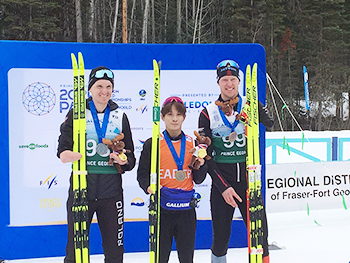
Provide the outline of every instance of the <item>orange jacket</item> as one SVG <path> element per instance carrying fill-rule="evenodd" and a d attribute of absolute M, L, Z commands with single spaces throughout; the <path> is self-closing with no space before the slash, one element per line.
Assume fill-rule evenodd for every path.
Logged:
<path fill-rule="evenodd" d="M 160 136 L 160 184 L 165 187 L 185 190 L 187 191 L 193 189 L 193 181 L 192 170 L 187 166 L 190 162 L 192 155 L 189 151 L 194 147 L 194 142 L 191 137 L 186 135 L 186 143 L 185 158 L 182 170 L 186 173 L 186 177 L 184 181 L 179 181 L 175 178 L 175 174 L 178 169 L 174 159 L 168 146 L 162 134 Z M 181 145 L 181 140 L 176 141 L 172 141 L 177 154 L 179 157 Z"/>

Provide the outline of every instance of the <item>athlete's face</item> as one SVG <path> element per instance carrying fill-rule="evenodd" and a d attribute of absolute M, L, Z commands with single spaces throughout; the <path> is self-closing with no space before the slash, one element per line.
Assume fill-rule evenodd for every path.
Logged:
<path fill-rule="evenodd" d="M 99 79 L 101 80 L 96 81 L 90 89 L 89 91 L 90 91 L 92 98 L 97 109 L 103 108 L 101 109 L 104 110 L 105 106 L 106 108 L 108 102 L 112 95 L 113 89 L 112 83 L 108 80 L 104 79 Z"/>
<path fill-rule="evenodd" d="M 161 117 L 165 124 L 166 129 L 171 136 L 174 137 L 178 136 L 181 132 L 182 124 L 183 123 L 185 119 L 185 115 L 181 114 L 176 108 L 174 105 L 173 105 L 171 109 L 168 113 L 163 116 L 163 114 Z"/>
<path fill-rule="evenodd" d="M 236 97 L 238 94 L 239 79 L 235 76 L 225 76 L 221 77 L 218 83 L 219 86 L 221 91 L 221 96 L 224 101 L 229 100 Z"/>

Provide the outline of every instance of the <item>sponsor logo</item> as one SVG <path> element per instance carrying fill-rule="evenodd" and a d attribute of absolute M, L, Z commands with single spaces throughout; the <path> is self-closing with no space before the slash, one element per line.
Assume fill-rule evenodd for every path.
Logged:
<path fill-rule="evenodd" d="M 141 114 L 142 114 L 148 111 L 148 105 L 147 104 L 143 104 L 143 105 L 136 109 L 136 111 L 141 112 Z"/>
<path fill-rule="evenodd" d="M 49 190 L 53 185 L 57 185 L 58 183 L 57 178 L 56 180 L 57 176 L 54 176 L 54 173 L 52 174 L 47 178 L 43 181 L 40 181 L 40 185 L 43 186 L 47 186 Z"/>
<path fill-rule="evenodd" d="M 134 206 L 141 207 L 145 205 L 145 203 L 143 199 L 139 197 L 134 198 L 131 202 L 131 206 Z"/>
<path fill-rule="evenodd" d="M 40 207 L 41 209 L 45 209 L 45 211 L 56 211 L 57 209 L 62 207 L 62 199 L 60 198 L 40 198 Z"/>
<path fill-rule="evenodd" d="M 144 89 L 141 89 L 138 94 L 138 95 L 140 98 L 140 100 L 145 100 L 145 98 L 148 93 L 149 92 Z"/>
<path fill-rule="evenodd" d="M 170 208 L 185 208 L 190 207 L 190 203 L 189 202 L 185 203 L 173 203 L 170 202 L 166 203 L 166 206 Z"/>
<path fill-rule="evenodd" d="M 123 246 L 123 238 L 124 222 L 124 218 L 123 205 L 122 201 L 117 201 L 116 204 L 117 214 L 118 219 L 117 220 L 119 226 L 118 231 L 117 238 L 117 242 L 118 246 Z"/>
<path fill-rule="evenodd" d="M 184 103 L 187 109 L 201 109 L 205 107 L 211 103 L 211 101 L 185 101 Z"/>
<path fill-rule="evenodd" d="M 19 148 L 26 148 L 32 150 L 39 148 L 46 148 L 50 147 L 46 144 L 41 145 L 41 144 L 30 143 L 29 145 L 19 145 Z"/>

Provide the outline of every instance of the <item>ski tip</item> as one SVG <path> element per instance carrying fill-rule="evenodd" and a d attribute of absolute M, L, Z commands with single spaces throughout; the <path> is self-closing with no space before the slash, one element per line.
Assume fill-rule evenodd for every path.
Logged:
<path fill-rule="evenodd" d="M 81 52 L 79 52 L 78 55 L 79 69 L 81 74 L 83 75 L 84 69 L 84 63 L 83 56 Z"/>
<path fill-rule="evenodd" d="M 159 72 L 160 71 L 161 63 L 161 61 L 159 61 L 157 62 L 154 58 L 153 61 L 153 69 L 156 70 L 156 68 Z"/>
<path fill-rule="evenodd" d="M 157 61 L 154 59 L 153 60 L 153 68 L 155 69 L 158 65 Z"/>
<path fill-rule="evenodd" d="M 247 64 L 246 71 L 257 69 L 258 64 L 255 62 L 253 65 L 252 67 L 250 64 Z"/>
<path fill-rule="evenodd" d="M 71 57 L 72 61 L 77 61 L 74 53 L 71 53 Z"/>
<path fill-rule="evenodd" d="M 153 59 L 153 65 L 154 67 L 159 65 L 158 64 L 158 63 L 156 59 Z"/>
<path fill-rule="evenodd" d="M 83 63 L 83 56 L 81 52 L 78 52 L 78 57 L 79 61 L 82 61 Z"/>

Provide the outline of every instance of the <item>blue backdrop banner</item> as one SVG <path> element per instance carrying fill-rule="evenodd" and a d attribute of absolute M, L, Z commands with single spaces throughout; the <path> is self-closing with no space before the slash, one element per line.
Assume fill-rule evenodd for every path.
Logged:
<path fill-rule="evenodd" d="M 183 127 L 185 132 L 192 136 L 197 127 L 199 114 L 203 107 L 216 100 L 220 93 L 216 80 L 216 65 L 223 59 L 234 59 L 240 66 L 240 93 L 244 95 L 244 77 L 246 65 L 258 62 L 258 76 L 259 100 L 265 102 L 266 71 L 265 50 L 261 45 L 255 44 L 166 44 L 104 44 L 0 41 L 0 87 L 2 94 L 0 98 L 0 108 L 3 115 L 0 130 L 2 134 L 0 160 L 0 209 L 2 213 L 0 220 L 0 258 L 9 259 L 64 256 L 67 236 L 66 215 L 66 201 L 72 164 L 62 164 L 56 155 L 59 128 L 72 105 L 72 84 L 71 53 L 83 52 L 87 79 L 91 69 L 101 65 L 109 67 L 115 73 L 115 86 L 112 98 L 128 115 L 133 135 L 136 159 L 139 158 L 144 141 L 152 135 L 152 101 L 153 79 L 152 60 L 162 61 L 160 88 L 161 101 L 170 96 L 178 96 L 182 98 L 187 108 L 186 120 Z M 137 163 L 134 170 L 123 174 L 123 184 L 125 199 L 125 227 L 124 238 L 126 252 L 148 251 L 148 198 L 139 187 L 136 178 Z M 209 196 L 211 181 L 208 175 L 206 180 L 200 185 L 195 186 L 195 190 L 203 196 L 197 211 L 198 222 L 196 248 L 210 248 L 212 237 L 209 202 Z M 243 247 L 247 245 L 246 230 L 238 212 L 233 223 L 234 230 L 229 247 Z M 102 253 L 101 239 L 97 224 L 93 222 L 90 232 L 90 250 L 92 254 Z M 265 137 L 264 128 L 260 127 L 260 149 L 265 149 Z M 261 163 L 265 165 L 265 153 L 261 151 Z M 263 168 L 263 189 L 265 189 L 265 173 Z"/>

